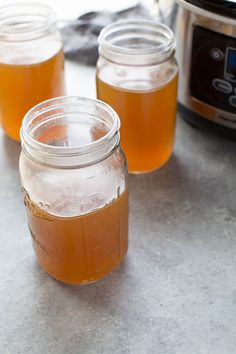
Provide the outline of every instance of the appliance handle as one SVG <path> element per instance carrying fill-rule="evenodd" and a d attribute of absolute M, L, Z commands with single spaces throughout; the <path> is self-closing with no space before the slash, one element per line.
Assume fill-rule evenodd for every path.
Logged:
<path fill-rule="evenodd" d="M 231 24 L 235 26 L 235 19 L 229 17 L 223 16 L 217 14 L 206 10 L 187 2 L 186 0 L 174 0 L 176 3 L 190 11 L 196 14 L 204 16 L 214 20 L 228 24 Z"/>

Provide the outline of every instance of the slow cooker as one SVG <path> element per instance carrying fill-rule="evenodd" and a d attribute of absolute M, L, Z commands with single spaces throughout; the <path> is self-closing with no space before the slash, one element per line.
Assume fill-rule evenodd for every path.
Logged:
<path fill-rule="evenodd" d="M 230 0 L 176 0 L 175 2 L 179 7 L 173 7 L 172 21 L 175 17 L 175 28 L 177 47 L 177 57 L 180 68 L 180 75 L 179 98 L 180 110 L 184 118 L 195 125 L 206 125 L 212 128 L 230 136 L 236 139 L 236 1 Z"/>

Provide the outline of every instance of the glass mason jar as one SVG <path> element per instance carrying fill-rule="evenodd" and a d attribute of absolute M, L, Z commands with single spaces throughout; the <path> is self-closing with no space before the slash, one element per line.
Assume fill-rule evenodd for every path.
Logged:
<path fill-rule="evenodd" d="M 20 3 L 0 7 L 0 123 L 5 133 L 10 137 L 16 140 L 20 140 L 20 129 L 23 117 L 29 109 L 40 102 L 53 97 L 64 95 L 64 58 L 61 38 L 57 28 L 56 20 L 54 12 L 48 7 L 40 4 L 26 3 Z"/>
<path fill-rule="evenodd" d="M 70 284 L 77 284 L 91 282 L 106 275 L 119 265 L 127 251 L 128 243 L 128 200 L 126 160 L 119 143 L 120 139 L 119 134 L 120 121 L 118 116 L 111 107 L 101 101 L 70 96 L 55 98 L 39 104 L 30 110 L 24 118 L 21 131 L 22 151 L 20 158 L 20 171 L 29 228 L 32 238 L 34 250 L 39 263 L 45 271 L 57 279 Z"/>
<path fill-rule="evenodd" d="M 174 56 L 175 50 L 175 43 L 172 31 L 163 24 L 147 20 L 129 20 L 117 22 L 106 27 L 101 32 L 99 38 L 99 57 L 97 65 L 96 81 L 97 85 L 97 97 L 112 106 L 119 115 L 121 122 L 121 144 L 127 158 L 129 172 L 136 173 L 150 172 L 162 166 L 169 158 L 172 152 L 174 140 L 177 102 L 178 67 Z"/>

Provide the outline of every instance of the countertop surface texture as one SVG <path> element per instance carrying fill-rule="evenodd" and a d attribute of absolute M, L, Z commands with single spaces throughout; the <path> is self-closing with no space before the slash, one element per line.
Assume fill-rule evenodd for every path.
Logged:
<path fill-rule="evenodd" d="M 0 134 L 0 231 L 0 354 L 181 354 L 236 354 L 236 144 L 223 138 L 193 128 L 179 118 L 177 125 L 176 142 L 173 155 L 167 164 L 160 170 L 147 175 L 129 175 L 130 207 L 130 241 L 128 254 L 121 267 L 104 279 L 96 283 L 84 286 L 69 286 L 52 279 L 37 265 L 31 243 L 21 191 L 18 168 L 20 145 Z M 94 69 L 67 63 L 68 93 L 94 97 Z"/>

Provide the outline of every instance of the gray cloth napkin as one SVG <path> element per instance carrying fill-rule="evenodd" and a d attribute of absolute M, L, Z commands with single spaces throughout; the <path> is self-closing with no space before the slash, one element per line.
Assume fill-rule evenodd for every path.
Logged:
<path fill-rule="evenodd" d="M 81 16 L 76 20 L 67 24 L 60 29 L 64 44 L 65 58 L 89 65 L 96 65 L 98 57 L 98 36 L 100 32 L 105 26 L 118 20 L 130 18 L 151 18 L 146 9 L 146 8 L 139 4 L 135 6 L 115 13 L 106 11 L 96 12 L 90 12 Z"/>

